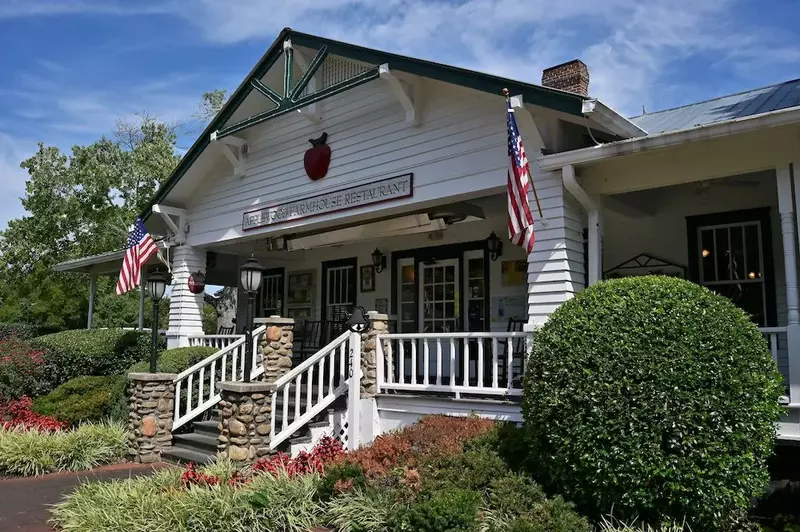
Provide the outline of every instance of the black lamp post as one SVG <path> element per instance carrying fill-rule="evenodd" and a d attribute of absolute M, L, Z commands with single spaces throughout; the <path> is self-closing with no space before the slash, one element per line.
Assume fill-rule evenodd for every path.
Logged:
<path fill-rule="evenodd" d="M 264 269 L 252 255 L 242 266 L 240 270 L 240 278 L 242 287 L 248 294 L 245 335 L 245 349 L 244 382 L 250 382 L 252 369 L 253 355 L 253 341 L 252 334 L 254 315 L 254 298 L 260 287 L 262 280 Z"/>
<path fill-rule="evenodd" d="M 159 315 L 159 303 L 165 293 L 168 282 L 168 278 L 158 271 L 147 277 L 147 289 L 153 304 L 153 322 L 151 325 L 151 343 L 150 366 L 150 372 L 155 374 L 156 368 L 158 345 Z"/>

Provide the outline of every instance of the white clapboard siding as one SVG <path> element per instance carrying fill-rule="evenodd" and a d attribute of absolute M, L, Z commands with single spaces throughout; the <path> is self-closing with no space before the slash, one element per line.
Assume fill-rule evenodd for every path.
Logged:
<path fill-rule="evenodd" d="M 229 168 L 221 175 L 209 175 L 189 204 L 190 244 L 196 246 L 243 237 L 241 226 L 244 211 L 296 200 L 409 172 L 414 172 L 414 198 L 337 213 L 247 232 L 253 234 L 285 230 L 386 209 L 410 210 L 416 206 L 442 203 L 444 199 L 475 197 L 503 191 L 507 160 L 504 103 L 502 98 L 427 79 L 423 84 L 424 107 L 419 127 L 405 123 L 403 110 L 388 88 L 378 80 L 323 101 L 323 121 L 315 126 L 300 115 L 290 114 L 245 132 L 249 143 L 249 154 L 244 166 L 245 177 L 233 177 Z M 305 174 L 302 161 L 304 152 L 310 147 L 307 139 L 316 137 L 327 131 L 333 156 L 328 174 L 323 180 L 314 183 Z"/>
<path fill-rule="evenodd" d="M 188 287 L 188 279 L 191 273 L 199 271 L 205 272 L 206 266 L 206 255 L 205 250 L 193 249 L 186 246 L 179 246 L 173 249 L 172 264 L 172 289 L 170 297 L 169 329 L 167 333 L 170 348 L 182 346 L 180 342 L 188 342 L 189 335 L 203 334 L 202 311 L 204 302 L 202 294 L 192 294 Z"/>
<path fill-rule="evenodd" d="M 584 224 L 582 211 L 564 188 L 559 174 L 552 172 L 541 172 L 533 165 L 532 170 L 540 198 L 545 194 L 549 199 L 549 207 L 543 206 L 545 218 L 544 224 L 538 218 L 535 225 L 536 239 L 534 251 L 528 257 L 528 317 L 531 324 L 542 324 L 562 304 L 583 288 L 585 283 L 585 273 L 583 245 L 583 230 Z"/>

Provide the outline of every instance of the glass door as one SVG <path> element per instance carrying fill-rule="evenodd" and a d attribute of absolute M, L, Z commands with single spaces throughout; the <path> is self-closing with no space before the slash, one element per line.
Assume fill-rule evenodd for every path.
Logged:
<path fill-rule="evenodd" d="M 266 270 L 263 277 L 258 304 L 257 316 L 262 317 L 267 317 L 275 315 L 283 315 L 284 285 L 284 274 L 283 269 L 276 269 L 272 270 Z"/>
<path fill-rule="evenodd" d="M 460 305 L 459 259 L 449 259 L 426 263 L 420 263 L 419 267 L 420 271 L 419 294 L 420 308 L 419 322 L 421 332 L 430 333 L 446 333 L 459 331 L 460 327 L 459 309 Z M 442 342 L 442 355 L 439 361 L 435 342 L 429 342 L 429 377 L 431 382 L 438 382 L 437 375 L 441 377 L 441 382 L 449 382 L 450 368 L 450 340 Z"/>

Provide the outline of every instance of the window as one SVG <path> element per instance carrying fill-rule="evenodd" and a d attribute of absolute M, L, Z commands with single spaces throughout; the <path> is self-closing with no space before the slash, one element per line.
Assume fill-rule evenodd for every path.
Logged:
<path fill-rule="evenodd" d="M 689 229 L 690 251 L 690 271 L 694 281 L 728 298 L 748 313 L 759 326 L 768 326 L 774 324 L 774 279 L 772 271 L 772 251 L 770 239 L 768 210 L 763 209 L 755 211 L 739 211 L 691 218 L 687 219 Z"/>

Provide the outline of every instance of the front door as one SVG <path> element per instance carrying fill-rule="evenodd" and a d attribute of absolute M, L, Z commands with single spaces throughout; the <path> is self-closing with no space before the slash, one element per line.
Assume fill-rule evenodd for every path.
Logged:
<path fill-rule="evenodd" d="M 428 333 L 447 333 L 460 331 L 459 300 L 459 259 L 448 259 L 419 264 L 420 274 L 419 292 L 420 310 L 419 320 L 421 331 Z M 429 342 L 428 371 L 430 382 L 440 384 L 449 380 L 451 360 L 451 355 L 457 359 L 459 353 L 451 353 L 451 341 L 444 340 L 439 343 Z"/>
<path fill-rule="evenodd" d="M 772 250 L 768 209 L 754 209 L 750 210 L 691 217 L 687 221 L 690 250 L 690 273 L 692 280 L 728 298 L 748 313 L 759 326 L 775 326 L 775 284 L 772 260 Z"/>
<path fill-rule="evenodd" d="M 323 262 L 323 284 L 322 288 L 323 296 L 322 319 L 330 321 L 343 321 L 348 318 L 356 303 L 357 287 L 357 260 L 353 258 L 336 261 Z"/>

